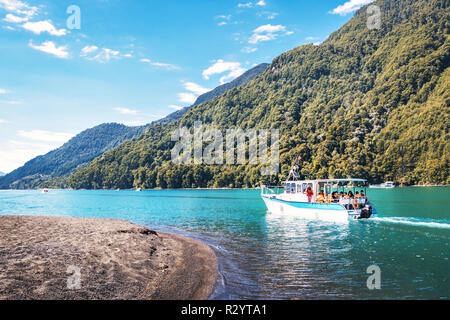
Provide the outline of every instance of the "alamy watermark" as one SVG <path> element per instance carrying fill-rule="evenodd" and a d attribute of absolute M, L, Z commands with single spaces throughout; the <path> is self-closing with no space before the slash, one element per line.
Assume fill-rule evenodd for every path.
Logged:
<path fill-rule="evenodd" d="M 367 19 L 367 27 L 372 30 L 375 29 L 380 29 L 382 25 L 381 14 L 381 9 L 379 6 L 375 5 L 370 5 L 367 9 L 367 13 L 369 16 Z"/>
<path fill-rule="evenodd" d="M 366 283 L 369 290 L 376 290 L 374 289 L 380 290 L 381 288 L 381 270 L 379 266 L 375 265 L 372 265 L 367 268 L 366 272 L 367 274 L 371 274 L 368 278 Z"/>
<path fill-rule="evenodd" d="M 81 28 L 81 10 L 79 6 L 75 5 L 72 5 L 67 8 L 66 13 L 70 15 L 67 20 L 66 23 L 68 29 L 71 30 L 76 29 L 80 30 Z"/>
<path fill-rule="evenodd" d="M 261 168 L 260 175 L 274 175 L 279 173 L 280 164 L 279 151 L 279 145 L 280 135 L 279 130 L 257 130 L 229 129 L 224 132 L 216 128 L 204 128 L 202 122 L 195 122 L 193 133 L 186 127 L 179 128 L 172 133 L 171 138 L 172 142 L 178 142 L 172 150 L 171 155 L 172 162 L 176 164 L 194 164 L 221 165 L 226 163 L 228 165 L 242 165 L 247 163 L 251 165 L 256 165 L 261 164 L 265 166 Z"/>
<path fill-rule="evenodd" d="M 71 265 L 67 269 L 66 273 L 70 275 L 67 279 L 67 288 L 70 290 L 77 290 L 81 289 L 81 270 L 79 267 Z"/>

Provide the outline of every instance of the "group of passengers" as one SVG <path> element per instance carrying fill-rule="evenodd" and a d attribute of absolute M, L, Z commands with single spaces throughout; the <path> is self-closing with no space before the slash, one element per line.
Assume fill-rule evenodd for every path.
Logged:
<path fill-rule="evenodd" d="M 317 195 L 316 202 L 321 203 L 338 203 L 346 199 L 360 199 L 365 198 L 365 194 L 363 189 L 361 192 L 356 191 L 354 195 L 352 191 L 346 192 L 341 191 L 340 194 L 336 191 L 331 194 L 331 196 L 327 196 L 325 195 L 323 190 L 321 190 L 321 192 Z M 305 193 L 308 197 L 308 201 L 312 203 L 313 192 L 311 187 L 308 187 Z"/>

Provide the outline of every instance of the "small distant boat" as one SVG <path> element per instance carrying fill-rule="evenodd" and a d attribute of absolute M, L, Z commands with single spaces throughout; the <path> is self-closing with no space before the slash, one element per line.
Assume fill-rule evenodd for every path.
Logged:
<path fill-rule="evenodd" d="M 49 192 L 49 190 L 47 189 L 43 189 L 42 192 L 44 194 L 48 194 Z"/>
<path fill-rule="evenodd" d="M 139 192 L 143 189 L 140 188 L 137 188 L 136 191 Z"/>
<path fill-rule="evenodd" d="M 377 185 L 370 185 L 370 188 L 375 188 L 388 189 L 395 188 L 395 183 L 391 181 L 386 181 L 385 183 Z"/>
<path fill-rule="evenodd" d="M 367 197 L 366 191 L 368 184 L 366 179 L 332 179 L 310 180 L 300 181 L 296 172 L 298 168 L 295 164 L 283 187 L 273 187 L 261 186 L 261 196 L 270 212 L 276 214 L 280 214 L 309 219 L 348 223 L 349 220 L 360 219 L 368 219 L 378 212 Z M 339 196 L 340 192 L 350 194 L 350 190 L 355 196 Z"/>
<path fill-rule="evenodd" d="M 117 188 L 116 191 L 120 191 L 120 188 Z"/>

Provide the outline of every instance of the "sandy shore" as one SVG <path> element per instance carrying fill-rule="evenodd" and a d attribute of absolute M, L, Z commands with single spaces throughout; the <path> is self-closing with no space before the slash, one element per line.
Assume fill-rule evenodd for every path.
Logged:
<path fill-rule="evenodd" d="M 48 299 L 52 300 L 81 299 L 109 300 L 114 299 L 155 299 L 160 300 L 175 299 L 179 300 L 192 299 L 199 300 L 206 299 L 212 294 L 218 274 L 217 258 L 210 247 L 197 241 L 181 236 L 157 232 L 125 221 L 96 219 L 51 217 L 0 216 L 0 299 Z"/>

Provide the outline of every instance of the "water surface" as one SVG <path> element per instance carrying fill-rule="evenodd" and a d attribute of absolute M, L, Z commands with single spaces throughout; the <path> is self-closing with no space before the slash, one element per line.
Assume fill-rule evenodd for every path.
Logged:
<path fill-rule="evenodd" d="M 450 187 L 425 188 L 370 189 L 368 193 L 380 213 L 377 218 L 367 221 L 352 221 L 347 225 L 291 218 L 267 213 L 264 203 L 260 198 L 258 190 L 166 190 L 144 191 L 50 191 L 50 195 L 35 191 L 0 191 L 0 215 L 43 215 L 123 219 L 158 230 L 184 234 L 205 242 L 212 246 L 219 257 L 221 276 L 220 282 L 214 295 L 216 299 L 369 299 L 450 299 L 449 273 L 450 207 Z M 381 270 L 381 290 L 368 290 L 366 283 L 368 276 L 366 269 L 372 265 L 378 265 Z"/>

